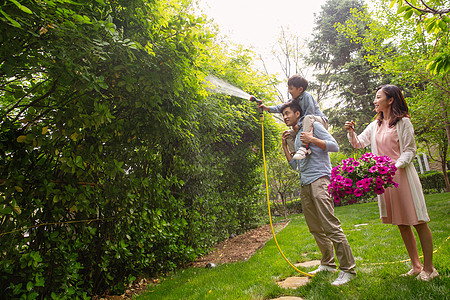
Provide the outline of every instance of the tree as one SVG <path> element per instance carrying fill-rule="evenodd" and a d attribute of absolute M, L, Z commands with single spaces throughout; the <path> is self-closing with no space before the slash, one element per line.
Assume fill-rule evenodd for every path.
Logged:
<path fill-rule="evenodd" d="M 349 22 L 342 29 L 353 42 L 362 44 L 367 51 L 365 58 L 377 72 L 391 76 L 390 82 L 404 88 L 405 97 L 412 111 L 412 121 L 418 135 L 418 140 L 427 141 L 432 141 L 439 145 L 439 139 L 435 132 L 446 132 L 447 148 L 450 140 L 450 132 L 448 112 L 449 108 L 449 79 L 447 73 L 431 74 L 427 69 L 431 58 L 439 51 L 446 51 L 447 38 L 439 35 L 426 35 L 418 32 L 415 21 L 402 19 L 381 6 L 376 15 L 385 17 L 376 21 L 368 14 L 358 13 L 353 16 L 364 21 L 369 25 L 364 36 L 357 33 Z M 384 43 L 387 39 L 391 43 Z M 428 124 L 425 128 L 422 124 Z M 429 121 L 433 122 L 432 127 Z M 440 149 L 444 149 L 441 144 Z"/>
<path fill-rule="evenodd" d="M 315 80 L 321 83 L 319 93 L 324 98 L 334 98 L 338 100 L 335 106 L 324 111 L 328 117 L 332 126 L 333 135 L 339 143 L 341 151 L 349 153 L 352 149 L 348 142 L 343 125 L 347 120 L 355 120 L 357 131 L 365 127 L 371 120 L 373 115 L 372 108 L 373 91 L 382 81 L 382 76 L 373 72 L 373 66 L 364 60 L 367 51 L 360 44 L 354 43 L 347 38 L 345 34 L 337 30 L 339 24 L 344 24 L 350 22 L 354 25 L 352 29 L 363 37 L 367 24 L 353 17 L 355 12 L 364 12 L 365 9 L 361 1 L 347 0 L 331 0 L 326 2 L 316 20 L 312 40 L 309 45 L 310 51 L 308 63 L 315 68 Z M 311 86 L 317 89 L 318 86 Z"/>
<path fill-rule="evenodd" d="M 441 36 L 445 41 L 445 47 L 440 47 L 436 48 L 435 56 L 430 57 L 427 68 L 432 74 L 441 73 L 450 73 L 450 53 L 448 50 L 448 33 L 450 22 L 450 17 L 448 16 L 450 12 L 450 5 L 448 1 L 428 0 L 412 0 L 408 1 L 398 0 L 392 0 L 389 7 L 390 9 L 397 5 L 397 14 L 403 17 L 404 20 L 410 20 L 414 15 L 417 26 L 417 33 L 422 34 L 423 30 L 422 26 L 424 26 L 427 33 L 431 35 Z"/>
<path fill-rule="evenodd" d="M 282 208 L 285 220 L 287 218 L 287 214 L 286 203 L 288 196 L 292 195 L 295 191 L 299 191 L 300 187 L 299 176 L 298 171 L 293 170 L 286 161 L 283 150 L 279 149 L 277 152 L 273 152 L 268 161 L 268 176 L 270 187 L 272 194 L 276 196 L 276 198 L 280 197 L 282 204 Z M 281 207 L 280 209 L 274 200 L 273 203 L 274 207 L 279 211 L 281 211 Z"/>

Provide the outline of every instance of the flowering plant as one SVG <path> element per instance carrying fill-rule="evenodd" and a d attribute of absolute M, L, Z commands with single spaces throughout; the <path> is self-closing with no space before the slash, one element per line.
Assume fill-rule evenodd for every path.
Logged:
<path fill-rule="evenodd" d="M 366 196 L 374 196 L 384 193 L 386 187 L 398 187 L 397 183 L 393 181 L 393 177 L 397 169 L 393 161 L 388 156 L 377 156 L 372 153 L 365 153 L 361 158 L 357 159 L 349 158 L 345 159 L 337 166 L 332 169 L 331 180 L 328 190 L 336 203 L 354 203 Z"/>

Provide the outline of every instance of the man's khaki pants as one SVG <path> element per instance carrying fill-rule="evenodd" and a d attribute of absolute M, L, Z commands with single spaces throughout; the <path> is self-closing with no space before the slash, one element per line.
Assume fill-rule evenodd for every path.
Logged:
<path fill-rule="evenodd" d="M 328 192 L 329 178 L 325 176 L 308 185 L 302 186 L 300 193 L 302 206 L 306 222 L 312 235 L 313 235 L 322 254 L 321 265 L 336 267 L 333 248 L 334 247 L 339 264 L 339 268 L 343 271 L 355 274 L 355 261 L 350 246 L 340 225 L 340 221 L 334 214 L 334 204 Z"/>

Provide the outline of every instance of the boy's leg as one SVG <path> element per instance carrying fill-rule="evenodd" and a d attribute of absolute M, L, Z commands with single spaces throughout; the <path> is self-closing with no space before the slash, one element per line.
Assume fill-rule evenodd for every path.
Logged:
<path fill-rule="evenodd" d="M 320 116 L 310 115 L 306 115 L 302 123 L 302 127 L 304 132 L 308 132 L 311 131 L 314 122 L 316 122 L 316 121 L 320 123 L 328 130 L 328 122 L 321 117 Z M 295 150 L 296 154 L 292 157 L 296 160 L 300 160 L 303 159 L 311 152 L 309 149 L 309 145 L 305 145 L 303 144 L 299 147 L 300 148 Z"/>
<path fill-rule="evenodd" d="M 308 145 L 302 144 L 301 144 L 299 148 L 295 150 L 296 154 L 292 158 L 296 160 L 301 160 L 305 158 L 310 152 Z M 311 131 L 313 124 L 316 119 L 316 116 L 312 115 L 306 115 L 303 120 L 302 125 L 302 131 L 307 132 Z M 319 117 L 318 117 L 318 118 L 322 119 Z"/>
<path fill-rule="evenodd" d="M 296 134 L 294 130 L 292 129 L 289 130 L 290 135 L 289 136 L 286 140 L 288 148 L 291 153 L 295 153 L 296 151 L 294 144 L 295 144 L 295 140 Z"/>
<path fill-rule="evenodd" d="M 303 121 L 303 131 L 308 132 L 306 131 L 311 131 L 312 127 L 314 122 L 318 122 L 321 123 L 328 131 L 328 123 L 326 120 L 319 116 L 313 115 L 306 115 Z"/>

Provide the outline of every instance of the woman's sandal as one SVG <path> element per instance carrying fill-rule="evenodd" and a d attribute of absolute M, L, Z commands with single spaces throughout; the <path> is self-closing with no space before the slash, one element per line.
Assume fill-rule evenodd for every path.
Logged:
<path fill-rule="evenodd" d="M 437 270 L 433 268 L 433 271 L 430 273 L 424 272 L 426 271 L 421 271 L 419 275 L 416 278 L 416 279 L 424 281 L 429 281 L 434 278 L 438 278 L 440 276 L 437 271 Z"/>
<path fill-rule="evenodd" d="M 419 275 L 422 271 L 423 270 L 416 272 L 415 273 L 413 269 L 409 270 L 407 273 L 399 275 L 402 277 L 406 277 Z"/>

